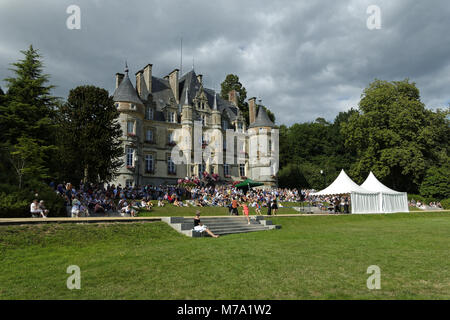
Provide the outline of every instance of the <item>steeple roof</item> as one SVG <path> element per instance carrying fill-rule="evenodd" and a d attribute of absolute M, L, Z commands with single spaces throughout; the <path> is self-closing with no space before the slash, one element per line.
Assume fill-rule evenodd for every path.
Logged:
<path fill-rule="evenodd" d="M 139 104 L 143 104 L 143 103 L 138 96 L 138 95 L 128 76 L 128 68 L 126 68 L 125 71 L 125 76 L 118 87 L 115 91 L 113 97 L 113 98 L 116 103 L 117 101 L 124 102 L 129 102 Z"/>
<path fill-rule="evenodd" d="M 270 120 L 264 107 L 260 106 L 258 110 L 258 113 L 255 120 L 252 124 L 249 125 L 249 128 L 262 127 L 274 127 L 274 123 Z"/>

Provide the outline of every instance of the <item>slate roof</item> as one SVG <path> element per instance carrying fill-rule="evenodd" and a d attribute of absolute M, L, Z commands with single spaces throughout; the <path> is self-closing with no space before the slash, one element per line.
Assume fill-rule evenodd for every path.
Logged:
<path fill-rule="evenodd" d="M 115 91 L 113 97 L 114 101 L 127 102 L 129 102 L 137 104 L 143 104 L 143 103 L 138 96 L 137 92 L 133 86 L 128 76 L 127 72 L 124 78 L 121 82 L 117 89 Z"/>
<path fill-rule="evenodd" d="M 265 108 L 260 106 L 258 109 L 258 113 L 255 120 L 252 124 L 249 125 L 249 128 L 260 127 L 274 127 L 274 123 L 271 121 L 266 112 Z"/>
<path fill-rule="evenodd" d="M 160 121 L 165 121 L 165 116 L 162 110 L 168 105 L 173 104 L 176 100 L 168 80 L 152 76 L 152 92 L 153 100 L 157 106 L 154 115 L 154 119 Z M 185 104 L 186 91 L 188 91 L 188 104 L 192 105 L 193 100 L 200 89 L 201 85 L 198 80 L 195 71 L 191 70 L 179 78 L 179 100 L 181 105 Z M 119 86 L 115 91 L 113 97 L 115 101 L 123 101 L 142 104 L 147 99 L 148 91 L 143 89 L 143 94 L 139 98 L 137 91 L 132 84 L 127 73 Z M 219 112 L 233 122 L 238 117 L 238 108 L 227 100 L 223 99 L 217 93 L 217 107 Z M 213 108 L 215 91 L 207 88 L 203 88 L 210 107 Z M 145 89 L 145 82 L 141 76 L 141 86 Z"/>

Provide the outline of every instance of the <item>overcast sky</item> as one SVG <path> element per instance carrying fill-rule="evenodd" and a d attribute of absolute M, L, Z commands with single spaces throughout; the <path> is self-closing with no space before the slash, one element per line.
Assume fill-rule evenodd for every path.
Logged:
<path fill-rule="evenodd" d="M 363 89 L 376 78 L 389 81 L 409 78 L 416 83 L 421 92 L 422 100 L 429 108 L 446 107 L 450 102 L 450 6 L 447 0 L 437 1 L 375 0 L 333 1 L 215 0 L 187 1 L 154 0 L 137 1 L 103 0 L 80 1 L 48 0 L 0 0 L 0 80 L 11 75 L 9 64 L 21 58 L 20 51 L 32 44 L 44 56 L 45 70 L 51 77 L 51 84 L 57 85 L 54 95 L 66 98 L 69 90 L 79 85 L 90 84 L 106 88 L 112 95 L 115 72 L 123 72 L 126 59 L 132 75 L 148 63 L 153 63 L 153 75 L 162 77 L 180 66 L 180 38 L 183 37 L 183 73 L 191 70 L 194 58 L 195 71 L 204 75 L 205 86 L 218 89 L 227 73 L 237 74 L 248 92 L 248 97 L 256 96 L 276 114 L 278 124 L 312 121 L 320 116 L 332 121 L 337 113 L 357 106 Z M 78 5 L 81 10 L 81 30 L 69 30 L 66 25 L 67 15 L 66 10 L 69 5 Z M 381 29 L 370 30 L 367 26 L 368 5 L 377 5 L 381 10 Z M 5 83 L 0 81 L 0 86 L 5 89 Z"/>

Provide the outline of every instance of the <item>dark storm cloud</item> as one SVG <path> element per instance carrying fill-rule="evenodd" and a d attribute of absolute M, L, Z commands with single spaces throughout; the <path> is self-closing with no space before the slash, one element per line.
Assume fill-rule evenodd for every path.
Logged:
<path fill-rule="evenodd" d="M 191 70 L 193 57 L 196 73 L 202 73 L 207 86 L 216 89 L 228 73 L 237 73 L 248 92 L 248 97 L 259 96 L 276 114 L 278 123 L 291 124 L 295 122 L 311 121 L 318 117 L 332 120 L 338 112 L 356 106 L 364 87 L 376 78 L 386 80 L 400 80 L 407 77 L 416 82 L 428 107 L 446 107 L 450 98 L 448 89 L 450 80 L 450 23 L 448 19 L 450 8 L 445 1 L 298 1 L 105 1 L 0 1 L 0 78 L 10 77 L 9 64 L 22 56 L 18 53 L 32 43 L 43 54 L 47 73 L 51 74 L 51 82 L 56 85 L 55 94 L 65 98 L 70 88 L 83 84 L 92 84 L 106 88 L 112 93 L 114 86 L 114 73 L 123 71 L 125 59 L 133 73 L 148 63 L 152 63 L 155 76 L 163 76 L 180 65 L 180 38 L 183 37 L 183 72 Z M 381 7 L 382 27 L 379 31 L 366 28 L 367 7 L 373 4 Z M 81 7 L 81 30 L 66 29 L 67 8 L 71 3 Z"/>

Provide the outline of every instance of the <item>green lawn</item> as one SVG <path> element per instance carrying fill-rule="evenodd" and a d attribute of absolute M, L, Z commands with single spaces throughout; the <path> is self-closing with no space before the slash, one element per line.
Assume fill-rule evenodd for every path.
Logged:
<path fill-rule="evenodd" d="M 244 234 L 230 235 L 217 238 L 188 238 L 179 234 L 164 223 L 82 224 L 56 224 L 25 226 L 0 226 L 0 299 L 307 299 L 450 299 L 449 253 L 450 235 L 450 212 L 404 214 L 289 217 L 271 218 L 276 223 L 282 225 L 282 229 Z M 370 290 L 366 288 L 367 268 L 370 264 L 381 267 L 381 290 Z M 68 290 L 66 268 L 70 265 L 78 265 L 81 269 L 81 290 Z"/>

